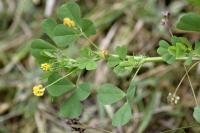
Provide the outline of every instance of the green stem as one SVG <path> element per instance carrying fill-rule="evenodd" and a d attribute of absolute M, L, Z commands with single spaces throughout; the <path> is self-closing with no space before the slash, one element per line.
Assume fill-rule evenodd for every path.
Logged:
<path fill-rule="evenodd" d="M 140 60 L 144 63 L 151 62 L 165 62 L 162 57 L 152 57 L 138 56 L 129 56 L 128 54 L 127 58 L 135 57 L 134 58 L 134 59 L 139 60 Z M 183 61 L 188 59 L 188 57 L 182 57 L 180 58 L 176 58 L 176 60 L 181 60 L 179 61 L 183 60 Z M 200 61 L 200 58 L 196 57 L 193 57 L 192 60 L 195 61 Z M 116 57 L 120 57 L 118 55 L 114 54 L 110 54 L 110 56 Z"/>
<path fill-rule="evenodd" d="M 137 76 L 138 73 L 143 64 L 144 63 L 141 63 L 135 73 L 132 79 L 130 80 L 133 81 L 134 81 L 136 76 Z"/>
<path fill-rule="evenodd" d="M 145 57 L 144 60 L 144 62 L 159 62 L 163 61 L 162 57 Z"/>
<path fill-rule="evenodd" d="M 140 56 L 134 56 L 135 59 L 137 60 L 137 59 L 142 61 L 143 63 L 150 62 L 160 62 L 164 61 L 162 57 L 148 57 L 142 56 L 144 57 Z M 81 33 L 86 40 L 88 40 L 89 43 L 98 50 L 101 51 L 100 48 L 98 48 L 96 44 L 88 38 L 86 34 L 84 33 L 80 27 L 78 27 Z M 179 58 L 176 58 L 176 60 L 186 60 L 189 58 L 187 57 L 183 57 Z M 194 60 L 200 61 L 200 58 L 196 57 L 195 57 L 191 59 Z M 110 56 L 118 57 L 118 55 L 112 54 Z M 134 57 L 132 56 L 127 56 L 127 58 Z"/>
<path fill-rule="evenodd" d="M 144 57 L 144 60 L 143 58 L 144 63 L 147 62 L 160 62 L 164 61 L 162 57 Z M 176 60 L 186 60 L 189 58 L 187 57 L 183 57 L 179 58 L 176 58 Z M 200 58 L 195 58 L 195 56 L 192 60 L 196 61 L 200 61 Z M 135 59 L 137 59 L 137 56 L 135 56 Z M 140 58 L 141 58 L 141 57 L 140 56 Z"/>
<path fill-rule="evenodd" d="M 46 86 L 43 88 L 47 88 L 58 82 L 63 79 L 67 77 L 76 71 L 78 70 L 76 69 L 73 70 L 69 73 L 58 79 Z"/>
<path fill-rule="evenodd" d="M 85 33 L 82 32 L 82 34 L 87 41 L 91 44 L 92 44 L 92 46 L 99 50 L 99 49 L 96 45 L 96 44 L 91 41 L 85 34 Z"/>
<path fill-rule="evenodd" d="M 77 28 L 80 30 L 82 36 L 83 35 L 84 38 L 94 47 L 99 50 L 98 46 L 96 46 L 96 44 L 88 38 L 86 34 L 84 33 L 80 27 Z"/>

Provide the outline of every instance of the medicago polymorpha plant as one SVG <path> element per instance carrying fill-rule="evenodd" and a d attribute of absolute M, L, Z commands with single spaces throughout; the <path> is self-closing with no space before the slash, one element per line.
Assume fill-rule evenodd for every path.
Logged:
<path fill-rule="evenodd" d="M 157 50 L 159 56 L 155 57 L 151 57 L 140 55 L 127 55 L 127 46 L 119 46 L 112 52 L 105 49 L 100 49 L 95 43 L 91 41 L 89 37 L 96 34 L 96 30 L 92 21 L 84 18 L 82 18 L 79 6 L 75 2 L 70 2 L 58 7 L 57 14 L 58 19 L 55 20 L 50 18 L 46 19 L 42 22 L 42 29 L 46 35 L 48 35 L 49 39 L 37 39 L 33 40 L 31 45 L 32 53 L 44 74 L 42 77 L 43 81 L 47 81 L 36 85 L 33 88 L 33 94 L 40 97 L 47 93 L 52 97 L 64 97 L 61 106 L 60 104 L 58 115 L 70 119 L 79 117 L 82 111 L 83 107 L 82 101 L 86 100 L 91 95 L 95 93 L 99 102 L 103 105 L 110 105 L 120 101 L 124 101 L 124 103 L 115 113 L 112 118 L 112 123 L 114 126 L 125 125 L 132 117 L 132 104 L 134 101 L 135 93 L 137 85 L 135 78 L 142 65 L 148 62 L 164 62 L 171 64 L 177 61 L 182 61 L 184 66 L 189 66 L 189 70 L 185 67 L 186 72 L 176 89 L 174 93 L 170 92 L 167 98 L 168 101 L 173 104 L 177 104 L 180 98 L 176 93 L 185 76 L 189 80 L 196 103 L 193 115 L 196 121 L 200 122 L 200 110 L 188 73 L 191 69 L 199 63 L 200 59 L 200 42 L 196 41 L 193 45 L 187 38 L 181 37 L 171 36 L 171 43 L 164 40 L 160 40 L 158 49 Z M 105 83 L 95 88 L 91 81 L 79 82 L 79 78 L 83 71 L 87 71 L 94 70 L 98 67 L 97 63 L 102 60 L 106 62 L 109 67 L 118 75 L 123 75 L 123 73 L 130 73 L 133 69 L 137 69 L 135 73 L 132 77 L 129 87 L 124 91 L 112 83 Z M 177 28 L 187 31 L 200 31 L 200 16 L 194 13 L 189 13 L 181 16 L 177 24 Z M 68 49 L 74 45 L 81 45 L 80 55 L 70 56 L 66 54 L 66 49 Z M 80 44 L 79 39 L 84 39 L 89 43 L 88 46 Z M 72 82 L 74 79 L 78 79 L 76 83 Z"/>

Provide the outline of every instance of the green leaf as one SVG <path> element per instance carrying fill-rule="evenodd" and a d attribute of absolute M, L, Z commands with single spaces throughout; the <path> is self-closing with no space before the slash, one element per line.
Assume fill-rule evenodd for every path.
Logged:
<path fill-rule="evenodd" d="M 32 55 L 36 58 L 37 62 L 41 64 L 42 63 L 48 62 L 51 58 L 43 54 L 42 55 L 42 51 L 49 51 L 51 54 L 54 50 L 55 52 L 55 47 L 49 43 L 41 39 L 36 39 L 32 41 L 31 46 L 31 51 Z"/>
<path fill-rule="evenodd" d="M 200 41 L 196 41 L 195 44 L 195 50 L 200 50 Z"/>
<path fill-rule="evenodd" d="M 128 59 L 127 63 L 128 61 L 127 66 L 129 65 L 133 67 L 134 68 L 138 68 L 140 66 L 141 62 L 142 59 L 143 61 L 144 56 L 141 56 L 137 59 L 136 60 L 134 56 L 130 56 L 132 57 L 128 57 Z M 125 62 L 124 60 L 123 62 Z M 121 63 L 120 62 L 120 64 L 121 64 Z"/>
<path fill-rule="evenodd" d="M 119 59 L 121 58 L 117 57 L 109 56 L 107 62 L 108 60 L 108 65 L 109 67 L 113 67 L 119 64 L 121 60 Z"/>
<path fill-rule="evenodd" d="M 50 19 L 45 19 L 42 23 L 42 28 L 44 32 L 45 33 L 51 38 L 53 38 L 54 35 L 53 30 L 57 23 L 56 24 L 55 20 L 48 18 Z"/>
<path fill-rule="evenodd" d="M 168 47 L 171 45 L 167 44 L 169 43 L 163 40 L 162 39 L 159 43 L 159 49 L 158 47 L 157 52 L 159 55 L 163 55 L 167 53 L 168 53 Z"/>
<path fill-rule="evenodd" d="M 171 37 L 172 44 L 176 44 L 178 43 L 185 44 L 183 45 L 189 47 L 187 48 L 192 48 L 192 45 L 187 38 L 183 37 L 180 37 L 172 36 L 172 39 Z"/>
<path fill-rule="evenodd" d="M 180 43 L 176 43 L 176 58 L 183 57 L 185 54 L 187 49 L 184 45 Z"/>
<path fill-rule="evenodd" d="M 86 35 L 87 36 L 93 35 L 96 34 L 96 29 L 92 21 L 91 21 L 87 19 L 82 19 L 81 22 L 81 26 L 82 30 Z"/>
<path fill-rule="evenodd" d="M 195 13 L 187 13 L 182 16 L 180 18 L 176 26 L 177 28 L 182 30 L 189 31 L 195 31 L 200 32 L 200 15 Z"/>
<path fill-rule="evenodd" d="M 176 53 L 176 47 L 175 46 L 171 46 L 168 44 L 169 43 L 163 40 L 162 39 L 159 43 L 159 47 L 157 51 L 159 55 L 161 55 L 164 61 L 165 61 L 169 64 L 173 63 L 176 59 L 176 55 L 175 57 Z"/>
<path fill-rule="evenodd" d="M 177 58 L 179 58 L 185 56 L 186 51 L 187 49 L 185 45 L 179 42 L 177 42 L 176 45 L 170 46 L 169 45 L 168 50 L 169 54 L 175 56 Z"/>
<path fill-rule="evenodd" d="M 56 36 L 60 36 L 71 35 L 75 35 L 80 34 L 79 31 L 76 30 L 68 27 L 62 24 L 60 24 L 56 26 L 53 30 L 53 31 L 55 35 Z"/>
<path fill-rule="evenodd" d="M 99 87 L 97 94 L 98 92 L 97 96 L 98 100 L 104 105 L 112 104 L 118 101 L 124 97 L 125 95 L 125 93 L 117 87 L 112 84 L 104 84 L 100 86 L 100 89 Z"/>
<path fill-rule="evenodd" d="M 86 70 L 93 70 L 97 68 L 97 63 L 93 60 L 88 60 L 86 66 Z"/>
<path fill-rule="evenodd" d="M 76 86 L 70 81 L 65 78 L 63 79 L 62 79 L 52 85 L 47 88 L 48 92 L 51 96 L 56 96 L 54 97 L 62 95 L 71 90 Z M 55 73 L 51 75 L 48 79 L 48 84 L 50 84 L 56 81 L 60 78 L 61 78 L 61 76 Z"/>
<path fill-rule="evenodd" d="M 200 123 L 200 106 L 197 106 L 194 108 L 193 117 L 198 123 Z"/>
<path fill-rule="evenodd" d="M 192 54 L 190 54 L 186 60 L 184 64 L 187 65 L 191 65 L 192 63 Z"/>
<path fill-rule="evenodd" d="M 200 1 L 198 0 L 186 0 L 188 1 L 195 6 L 196 6 L 200 7 Z"/>
<path fill-rule="evenodd" d="M 200 41 L 196 41 L 195 44 L 194 52 L 198 55 L 200 56 Z"/>
<path fill-rule="evenodd" d="M 177 58 L 173 55 L 169 54 L 166 54 L 162 56 L 163 60 L 167 62 L 168 64 L 172 64 L 176 59 Z"/>
<path fill-rule="evenodd" d="M 171 38 L 171 42 L 172 44 L 176 44 L 176 43 L 180 42 L 180 41 L 179 37 L 173 35 Z"/>
<path fill-rule="evenodd" d="M 130 103 L 131 105 L 134 99 L 136 88 L 136 82 L 135 81 L 131 81 L 131 82 L 127 91 L 127 95 L 126 93 L 128 101 Z"/>
<path fill-rule="evenodd" d="M 94 57 L 94 54 L 92 50 L 88 47 L 83 47 L 85 48 L 81 49 L 80 54 L 82 57 L 90 58 Z"/>
<path fill-rule="evenodd" d="M 57 14 L 58 16 L 61 20 L 62 22 L 64 18 L 67 17 L 74 21 L 75 21 L 76 25 L 79 25 L 80 27 L 81 21 L 80 23 L 81 19 L 81 16 L 80 9 L 79 5 L 74 2 L 68 2 L 68 3 L 63 5 L 58 9 Z"/>
<path fill-rule="evenodd" d="M 127 53 L 127 47 L 125 46 L 118 46 L 116 49 L 116 53 L 123 61 L 126 57 Z"/>
<path fill-rule="evenodd" d="M 117 74 L 117 76 L 124 77 L 122 76 L 127 76 L 129 73 L 130 75 L 130 73 L 132 70 L 134 66 L 133 65 L 131 66 L 127 66 L 127 67 L 122 65 L 124 65 L 125 64 L 120 64 L 124 62 L 119 62 L 121 63 L 115 67 L 114 70 L 115 74 Z"/>
<path fill-rule="evenodd" d="M 112 125 L 116 126 L 120 126 L 124 125 L 129 122 L 129 121 L 132 117 L 132 114 L 130 104 L 129 105 L 127 101 L 114 115 L 112 119 Z"/>
<path fill-rule="evenodd" d="M 174 55 L 172 56 L 176 56 L 176 46 L 172 46 L 168 47 L 168 50 L 169 54 Z"/>
<path fill-rule="evenodd" d="M 75 91 L 75 94 L 77 98 L 81 101 L 85 100 L 90 94 L 91 92 L 91 83 L 85 82 L 83 83 L 81 83 L 77 88 Z"/>
<path fill-rule="evenodd" d="M 49 78 L 49 76 L 50 76 L 55 72 L 49 71 L 46 72 L 41 74 L 43 75 L 40 76 L 40 80 L 45 80 Z"/>
<path fill-rule="evenodd" d="M 78 61 L 77 66 L 79 69 L 85 69 L 87 64 L 88 59 L 86 58 L 81 57 L 77 59 L 77 63 Z"/>
<path fill-rule="evenodd" d="M 66 117 L 71 119 L 74 118 L 78 118 L 80 115 L 83 107 L 82 106 L 82 105 L 79 100 L 74 94 L 73 96 L 72 96 L 68 99 L 62 103 L 60 108 L 59 115 L 62 117 Z"/>
<path fill-rule="evenodd" d="M 49 51 L 45 50 L 42 50 L 41 53 L 42 55 L 50 58 L 56 58 L 56 56 L 52 51 L 48 50 Z"/>
<path fill-rule="evenodd" d="M 83 57 L 81 57 L 77 59 L 78 64 L 77 64 L 80 69 L 85 69 L 86 67 L 86 70 L 93 70 L 97 68 L 97 64 L 94 60 Z"/>
<path fill-rule="evenodd" d="M 80 35 L 80 33 L 79 33 L 75 30 L 66 26 L 62 24 L 58 25 L 54 28 L 53 32 L 54 34 L 54 35 L 53 39 L 57 45 L 58 46 L 62 48 L 64 48 L 70 45 L 70 44 L 74 44 L 72 43 L 77 40 Z"/>

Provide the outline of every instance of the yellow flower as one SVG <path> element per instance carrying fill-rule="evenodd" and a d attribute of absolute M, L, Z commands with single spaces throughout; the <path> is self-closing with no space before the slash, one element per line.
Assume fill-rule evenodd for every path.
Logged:
<path fill-rule="evenodd" d="M 69 18 L 64 18 L 63 20 L 63 24 L 66 26 L 71 27 L 75 27 L 75 22 Z"/>
<path fill-rule="evenodd" d="M 107 50 L 101 50 L 100 55 L 102 58 L 106 59 L 108 57 L 109 53 Z"/>
<path fill-rule="evenodd" d="M 44 71 L 49 71 L 51 68 L 51 64 L 46 63 L 42 63 L 44 64 L 41 64 L 41 69 Z"/>
<path fill-rule="evenodd" d="M 44 94 L 45 88 L 42 88 L 44 87 L 40 84 L 41 85 L 34 86 L 33 89 L 33 94 L 36 96 L 43 96 Z"/>

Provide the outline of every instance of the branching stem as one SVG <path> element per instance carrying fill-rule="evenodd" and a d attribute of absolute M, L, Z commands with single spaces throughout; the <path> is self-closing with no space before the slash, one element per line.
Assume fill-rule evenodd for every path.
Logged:
<path fill-rule="evenodd" d="M 175 96 L 181 84 L 186 76 L 186 72 L 184 75 L 185 76 L 183 76 L 175 90 L 174 94 Z M 199 61 L 195 63 L 188 69 L 188 72 L 190 72 L 190 70 L 198 64 L 200 63 L 200 61 Z"/>
<path fill-rule="evenodd" d="M 162 57 L 152 57 L 138 56 L 127 56 L 127 58 L 134 57 L 137 61 L 137 59 L 144 63 L 149 62 L 160 62 L 164 61 Z M 85 39 L 94 47 L 98 50 L 101 51 L 99 47 L 98 49 L 98 47 L 94 42 L 89 39 L 91 38 L 88 38 L 86 34 L 83 32 L 81 28 L 79 28 L 80 31 Z M 176 58 L 176 60 L 186 60 L 189 58 L 187 57 L 183 57 L 179 58 Z M 196 57 L 193 57 L 192 60 L 200 61 L 200 58 Z M 109 55 L 112 56 L 116 57 L 119 55 L 111 54 Z"/>
<path fill-rule="evenodd" d="M 195 94 L 194 89 L 189 76 L 188 71 L 185 66 L 184 64 L 184 66 L 188 80 L 193 94 L 195 101 L 195 102 L 198 107 L 198 104 L 197 99 Z"/>

